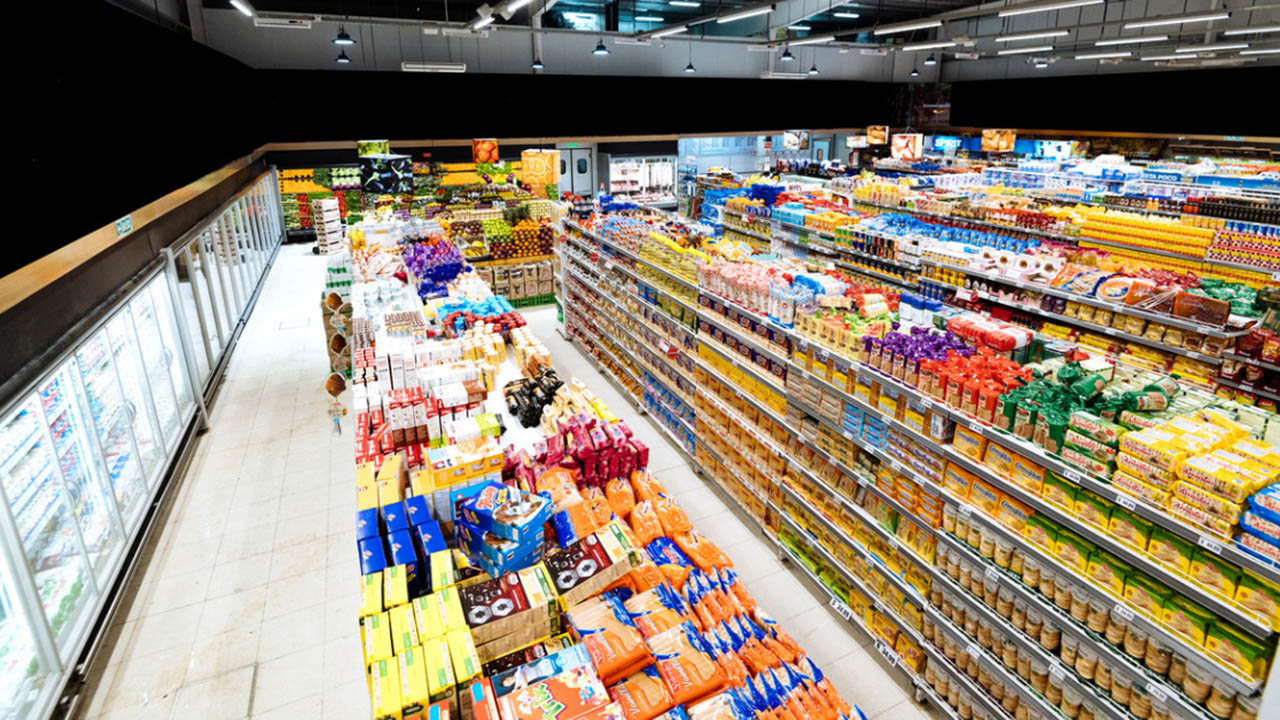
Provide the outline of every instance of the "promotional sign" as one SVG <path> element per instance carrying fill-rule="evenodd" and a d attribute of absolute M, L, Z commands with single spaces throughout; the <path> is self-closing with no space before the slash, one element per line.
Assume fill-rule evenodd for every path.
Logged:
<path fill-rule="evenodd" d="M 522 151 L 521 158 L 521 177 L 524 182 L 530 185 L 534 194 L 543 196 L 548 186 L 557 185 L 560 180 L 560 150 L 553 150 L 530 149 Z"/>
<path fill-rule="evenodd" d="M 411 157 L 406 155 L 380 154 L 359 157 L 361 191 L 374 194 L 404 194 L 413 192 L 413 177 Z"/>
<path fill-rule="evenodd" d="M 954 136 L 943 136 L 939 135 L 933 137 L 933 149 L 938 152 L 947 153 L 953 153 L 959 149 L 962 143 L 961 138 Z"/>
<path fill-rule="evenodd" d="M 1014 150 L 1014 146 L 1016 139 L 1016 131 L 1011 129 L 985 129 L 982 131 L 981 150 L 992 152 L 1010 152 Z"/>
<path fill-rule="evenodd" d="M 888 126 L 868 126 L 867 131 L 867 142 L 871 145 L 880 145 L 887 144 L 888 140 L 889 130 Z"/>
<path fill-rule="evenodd" d="M 922 159 L 923 135 L 918 133 L 906 133 L 902 134 L 894 134 L 891 139 L 890 153 L 892 158 L 905 161 L 914 161 Z"/>
<path fill-rule="evenodd" d="M 804 130 L 798 130 L 796 131 L 785 131 L 783 135 L 783 146 L 785 150 L 805 150 L 809 149 L 809 132 Z"/>
<path fill-rule="evenodd" d="M 847 140 L 848 148 L 855 149 L 868 147 L 868 135 L 848 135 Z"/>
<path fill-rule="evenodd" d="M 487 139 L 472 139 L 472 159 L 473 163 L 495 164 L 499 162 L 499 154 L 498 143 L 496 139 L 491 138 Z"/>
<path fill-rule="evenodd" d="M 390 154 L 389 140 L 357 140 L 357 155 L 361 157 L 375 155 L 383 155 Z"/>
<path fill-rule="evenodd" d="M 1076 145 L 1075 141 L 1043 141 L 1035 140 L 1036 155 L 1042 157 L 1050 159 L 1065 160 L 1072 157 Z"/>

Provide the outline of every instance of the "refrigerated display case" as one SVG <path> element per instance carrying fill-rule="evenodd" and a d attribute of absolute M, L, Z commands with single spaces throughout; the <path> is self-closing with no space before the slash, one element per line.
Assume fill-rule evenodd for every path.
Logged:
<path fill-rule="evenodd" d="M 608 162 L 608 191 L 616 198 L 653 206 L 674 208 L 676 203 L 676 157 L 670 156 L 627 157 L 623 158 L 606 155 L 602 158 Z"/>
<path fill-rule="evenodd" d="M 50 714 L 66 682 L 81 664 L 95 627 L 106 627 L 104 614 L 130 553 L 167 484 L 162 481 L 189 448 L 205 404 L 252 307 L 283 233 L 274 172 L 269 170 L 157 258 L 109 303 L 98 308 L 77 335 L 62 340 L 60 353 L 42 364 L 33 379 L 0 405 L 0 717 L 41 717 Z"/>

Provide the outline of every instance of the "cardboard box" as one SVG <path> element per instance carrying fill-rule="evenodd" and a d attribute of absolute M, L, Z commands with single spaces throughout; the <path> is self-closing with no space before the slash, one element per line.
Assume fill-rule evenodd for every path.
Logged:
<path fill-rule="evenodd" d="M 610 700 L 605 688 L 592 669 L 579 667 L 540 681 L 499 698 L 498 703 L 503 720 L 583 720 L 609 717 L 607 710 Z M 551 708 L 553 712 L 548 713 L 544 708 Z"/>
<path fill-rule="evenodd" d="M 364 650 L 365 665 L 371 665 L 381 660 L 389 658 L 393 655 L 393 645 L 391 635 L 391 624 L 389 614 L 385 611 L 364 619 L 361 623 L 362 643 Z"/>
<path fill-rule="evenodd" d="M 400 687 L 399 667 L 394 658 L 387 658 L 370 665 L 368 681 L 373 720 L 399 720 L 403 717 Z"/>
<path fill-rule="evenodd" d="M 557 614 L 557 595 L 546 568 L 542 563 L 461 589 L 458 593 L 467 624 L 477 646 L 517 632 L 523 626 L 546 621 Z M 509 646 L 507 651 L 537 639 L 531 637 L 523 643 Z"/>
<path fill-rule="evenodd" d="M 423 642 L 423 650 L 427 665 L 427 676 L 430 699 L 434 703 L 453 701 L 456 686 L 448 644 L 445 638 L 441 637 Z"/>
<path fill-rule="evenodd" d="M 568 608 L 594 595 L 640 564 L 638 553 L 615 519 L 601 529 L 561 550 L 550 554 L 544 562 L 557 591 L 562 599 L 562 606 Z"/>
<path fill-rule="evenodd" d="M 556 614 L 523 624 L 510 633 L 488 642 L 475 644 L 477 655 L 482 665 L 502 657 L 516 650 L 534 645 L 549 638 L 561 629 L 560 614 Z"/>
<path fill-rule="evenodd" d="M 520 568 L 526 567 L 541 560 L 545 537 L 540 527 L 538 533 L 523 543 L 504 539 L 483 531 L 460 519 L 454 526 L 454 532 L 460 548 L 464 550 L 470 559 L 474 560 L 486 574 L 496 577 Z"/>
<path fill-rule="evenodd" d="M 412 600 L 410 604 L 413 609 L 421 643 L 425 644 L 428 639 L 442 638 L 444 634 L 445 611 L 441 604 L 441 600 L 439 594 L 429 594 Z"/>
<path fill-rule="evenodd" d="M 446 640 L 449 647 L 455 680 L 458 685 L 465 685 L 478 676 L 481 671 L 481 666 L 470 631 L 465 628 L 466 627 L 446 633 Z"/>
<path fill-rule="evenodd" d="M 409 589 L 408 572 L 405 565 L 394 565 L 385 569 L 381 575 L 383 584 L 382 603 L 386 609 L 408 604 L 410 598 Z M 378 577 L 374 574 L 365 577 Z"/>
<path fill-rule="evenodd" d="M 413 647 L 419 645 L 419 641 L 413 609 L 407 604 L 391 608 L 387 612 L 391 622 L 391 635 L 394 653 L 398 655 Z"/>
<path fill-rule="evenodd" d="M 553 508 L 549 499 L 498 483 L 486 483 L 462 503 L 461 509 L 464 520 L 479 529 L 505 539 L 523 543 L 542 530 L 543 525 L 550 517 Z M 481 461 L 482 472 L 484 467 L 484 457 Z"/>
<path fill-rule="evenodd" d="M 384 610 L 383 593 L 383 574 L 376 573 L 362 576 L 362 600 L 359 615 L 360 619 L 379 613 Z"/>
<path fill-rule="evenodd" d="M 402 715 L 407 718 L 425 709 L 431 704 L 429 686 L 427 678 L 427 664 L 423 648 L 419 645 L 407 649 L 396 656 L 400 678 L 401 692 Z"/>

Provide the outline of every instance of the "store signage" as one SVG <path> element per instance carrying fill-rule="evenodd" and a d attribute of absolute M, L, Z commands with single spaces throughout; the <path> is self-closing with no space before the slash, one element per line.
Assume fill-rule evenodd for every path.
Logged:
<path fill-rule="evenodd" d="M 868 126 L 866 135 L 868 144 L 873 145 L 882 145 L 888 143 L 889 130 L 888 126 Z"/>
<path fill-rule="evenodd" d="M 127 215 L 115 222 L 115 231 L 118 238 L 130 233 L 133 229 L 131 215 Z"/>
<path fill-rule="evenodd" d="M 1222 138 L 1226 141 L 1232 141 L 1241 142 L 1245 140 L 1244 136 L 1236 135 L 1227 135 Z"/>
<path fill-rule="evenodd" d="M 958 137 L 952 136 L 934 136 L 933 143 L 933 150 L 941 152 L 953 152 L 959 149 L 962 140 Z"/>
<path fill-rule="evenodd" d="M 981 150 L 991 152 L 1009 152 L 1014 150 L 1016 135 L 1016 131 L 1011 129 L 984 129 L 982 133 L 981 146 Z"/>
<path fill-rule="evenodd" d="M 891 143 L 891 157 L 903 161 L 916 161 L 923 158 L 923 135 L 919 133 L 892 134 Z"/>

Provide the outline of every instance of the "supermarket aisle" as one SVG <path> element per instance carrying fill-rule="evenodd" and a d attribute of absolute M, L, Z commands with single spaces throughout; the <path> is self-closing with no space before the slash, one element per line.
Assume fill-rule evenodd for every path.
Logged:
<path fill-rule="evenodd" d="M 174 504 L 124 598 L 77 715 L 81 718 L 148 720 L 187 717 L 235 720 L 243 718 L 368 718 L 356 616 L 358 601 L 351 434 L 332 436 L 323 384 L 327 368 L 317 302 L 326 263 L 306 246 L 284 246 L 236 350 L 212 414 L 212 429 L 204 436 Z"/>
<path fill-rule="evenodd" d="M 911 690 L 900 672 L 890 669 L 868 641 L 838 619 L 802 580 L 780 562 L 773 545 L 703 480 L 697 476 L 671 442 L 633 407 L 575 346 L 558 335 L 555 308 L 525 311 L 530 326 L 548 347 L 563 378 L 578 376 L 610 406 L 651 449 L 651 470 L 680 502 L 694 525 L 728 554 L 757 602 L 785 628 L 831 678 L 847 701 L 860 707 L 869 720 L 917 720 L 943 716 L 937 712 L 924 710 L 911 700 Z"/>

